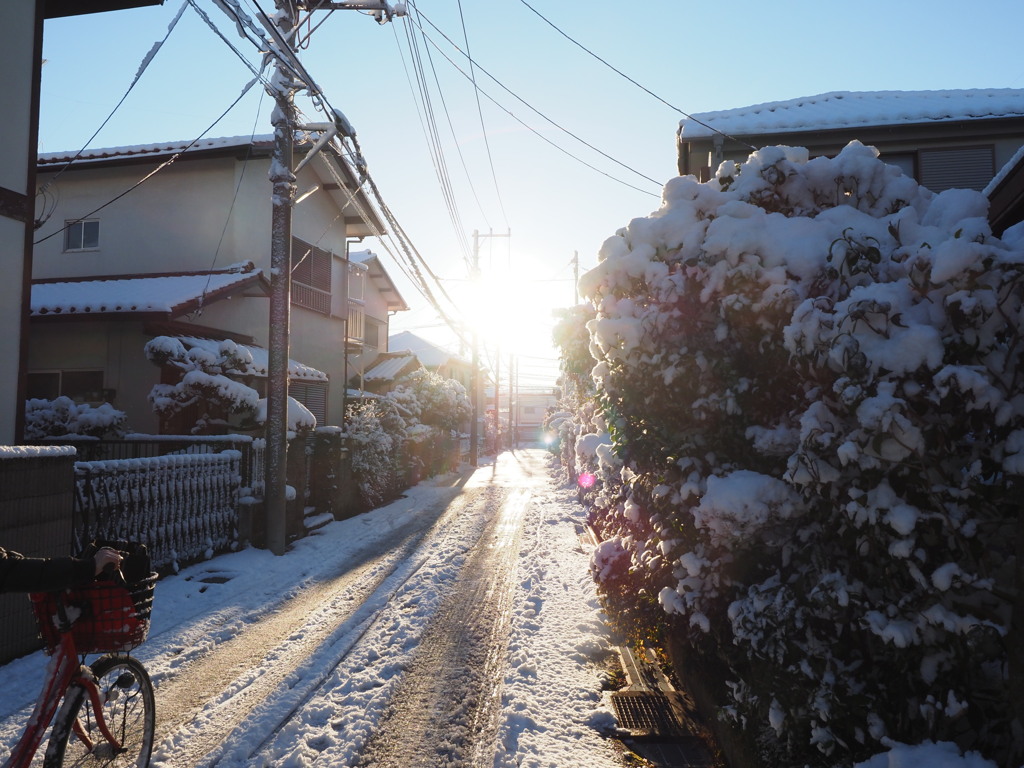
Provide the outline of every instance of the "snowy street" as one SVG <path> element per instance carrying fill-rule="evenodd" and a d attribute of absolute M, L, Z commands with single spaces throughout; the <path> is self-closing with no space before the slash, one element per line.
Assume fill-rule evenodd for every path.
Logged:
<path fill-rule="evenodd" d="M 616 742 L 602 738 L 598 730 L 613 723 L 608 702 L 601 697 L 599 659 L 611 649 L 598 609 L 585 552 L 578 539 L 583 510 L 552 478 L 546 451 L 509 451 L 476 471 L 426 481 L 387 507 L 323 527 L 280 558 L 254 548 L 212 559 L 158 583 L 151 637 L 136 653 L 150 671 L 157 689 L 157 740 L 152 761 L 155 766 L 495 766 L 621 766 Z M 0 701 L 0 741 L 9 750 L 29 713 L 47 658 L 40 652 L 3 667 L 5 691 Z"/>

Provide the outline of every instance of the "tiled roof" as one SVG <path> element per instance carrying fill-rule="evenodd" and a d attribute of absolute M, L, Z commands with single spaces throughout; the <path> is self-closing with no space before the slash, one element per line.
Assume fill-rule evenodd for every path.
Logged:
<path fill-rule="evenodd" d="M 61 281 L 41 281 L 32 284 L 31 316 L 163 313 L 173 316 L 193 307 L 198 308 L 206 299 L 232 292 L 260 281 L 260 272 L 235 270 L 204 273 L 188 273 L 169 275 L 134 275 L 109 278 L 102 277 Z"/>

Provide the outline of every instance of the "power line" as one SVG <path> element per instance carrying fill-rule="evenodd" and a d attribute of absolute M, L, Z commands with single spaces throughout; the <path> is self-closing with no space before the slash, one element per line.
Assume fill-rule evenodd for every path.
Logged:
<path fill-rule="evenodd" d="M 598 148 L 550 118 L 506 86 L 487 70 L 476 62 L 429 19 L 421 12 L 417 15 L 421 17 L 432 27 L 456 50 L 465 57 L 496 84 L 510 95 L 554 127 L 616 164 L 650 182 L 661 188 L 662 184 Z M 478 90 L 493 103 L 526 128 L 556 148 L 595 171 L 638 191 L 653 194 L 615 178 L 577 157 L 538 132 L 482 90 Z M 425 37 L 451 65 L 465 77 L 471 77 L 460 67 L 424 32 Z"/>
<path fill-rule="evenodd" d="M 757 148 L 735 137 L 725 133 L 703 122 L 692 115 L 673 105 L 617 68 L 566 33 L 533 7 L 527 0 L 520 0 L 524 5 L 561 35 L 610 69 L 666 106 L 687 118 L 723 137 L 736 141 L 753 150 Z"/>
<path fill-rule="evenodd" d="M 470 257 L 469 245 L 465 238 L 465 228 L 462 223 L 444 153 L 433 112 L 429 89 L 423 69 L 419 48 L 416 44 L 412 29 L 408 24 L 405 28 L 410 57 L 413 64 L 420 97 L 418 102 L 410 79 L 410 87 L 425 136 L 446 208 L 462 252 L 464 261 L 468 264 Z M 401 53 L 404 67 L 406 57 Z M 405 73 L 409 80 L 408 66 Z"/>
<path fill-rule="evenodd" d="M 473 85 L 475 100 L 483 138 L 498 201 L 506 227 L 509 225 L 498 182 L 486 127 L 480 102 L 480 91 L 476 81 L 475 70 L 470 52 L 469 42 L 461 0 L 458 0 L 458 9 L 467 53 L 470 63 L 471 81 Z"/>
<path fill-rule="evenodd" d="M 36 196 L 45 195 L 48 189 L 81 155 L 117 112 L 135 87 L 150 64 L 176 27 L 190 1 L 185 0 L 181 7 L 168 26 L 167 31 L 163 38 L 154 43 L 143 59 L 132 81 L 125 92 L 108 115 L 77 152 L 39 189 Z M 36 224 L 36 228 L 47 221 L 52 214 L 52 209 L 43 215 Z"/>
<path fill-rule="evenodd" d="M 256 81 L 255 78 L 246 84 L 240 94 L 222 114 L 198 136 L 182 149 L 175 153 L 169 158 L 140 179 L 130 187 L 111 199 L 77 219 L 67 222 L 65 226 L 44 237 L 34 241 L 32 245 L 37 245 L 63 232 L 74 224 L 79 223 L 88 218 L 129 194 L 158 173 L 173 163 L 184 153 L 190 149 L 204 137 L 210 131 L 239 103 Z"/>
<path fill-rule="evenodd" d="M 441 99 L 449 129 L 452 136 L 454 146 L 458 155 L 471 192 L 484 221 L 489 224 L 488 218 L 478 195 L 467 164 L 455 131 L 454 125 L 445 99 L 444 99 L 439 77 L 428 46 L 427 51 L 427 57 L 430 64 L 436 88 Z M 465 227 L 460 227 L 457 233 L 463 247 L 465 255 L 468 259 L 469 251 L 465 236 Z M 406 63 L 399 44 L 399 52 L 402 57 L 403 65 Z M 397 43 L 397 32 L 395 32 L 395 38 Z"/>

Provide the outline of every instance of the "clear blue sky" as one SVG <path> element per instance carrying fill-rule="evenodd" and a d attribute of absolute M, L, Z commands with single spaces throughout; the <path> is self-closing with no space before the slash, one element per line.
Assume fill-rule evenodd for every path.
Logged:
<path fill-rule="evenodd" d="M 342 110 L 357 130 L 370 169 L 388 204 L 430 265 L 457 296 L 466 282 L 465 243 L 472 244 L 472 231 L 512 232 L 512 238 L 482 238 L 481 266 L 495 274 L 510 262 L 523 282 L 512 291 L 515 323 L 521 353 L 543 355 L 551 306 L 573 303 L 571 259 L 576 250 L 583 268 L 594 265 L 600 243 L 622 225 L 657 208 L 659 187 L 559 131 L 477 69 L 483 127 L 471 83 L 421 37 L 418 50 L 430 81 L 432 105 L 461 225 L 458 232 L 444 203 L 411 84 L 410 23 L 401 19 L 383 26 L 356 11 L 321 13 L 302 60 L 334 106 Z M 1018 0 L 861 2 L 803 1 L 701 3 L 672 0 L 641 2 L 529 0 L 530 4 L 564 32 L 674 106 L 693 114 L 838 90 L 911 90 L 1024 87 L 1019 35 L 1024 26 L 1024 4 Z M 681 115 L 616 74 L 558 33 L 520 0 L 461 0 L 441 0 L 417 1 L 426 34 L 464 70 L 468 63 L 426 20 L 464 48 L 466 36 L 474 60 L 522 100 L 617 161 L 660 183 L 675 174 L 675 132 Z M 40 146 L 42 152 L 79 149 L 120 99 L 153 42 L 163 37 L 182 0 L 167 0 L 164 6 L 49 21 L 45 27 Z M 129 98 L 90 146 L 119 146 L 196 138 L 235 99 L 251 72 L 190 7 Z M 208 136 L 270 133 L 269 98 L 253 90 Z M 392 324 L 443 341 L 424 299 L 398 275 L 406 300 L 420 308 Z M 195 0 L 250 62 L 259 58 L 211 0 Z M 595 167 L 596 171 L 556 150 L 546 139 Z M 488 95 L 545 138 L 541 137 L 494 105 Z M 273 11 L 272 0 L 259 0 L 265 11 Z M 254 0 L 240 1 L 255 16 Z"/>

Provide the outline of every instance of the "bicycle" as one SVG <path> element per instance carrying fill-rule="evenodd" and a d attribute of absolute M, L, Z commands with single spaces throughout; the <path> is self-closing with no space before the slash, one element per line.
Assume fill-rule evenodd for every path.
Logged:
<path fill-rule="evenodd" d="M 152 682 L 142 663 L 128 653 L 144 641 L 148 633 L 156 574 L 152 573 L 137 582 L 96 581 L 84 588 L 29 595 L 41 635 L 50 656 L 46 677 L 29 722 L 2 768 L 29 768 L 52 720 L 53 725 L 44 758 L 43 768 L 66 766 L 132 766 L 144 768 L 149 765 L 155 731 L 155 702 Z M 85 664 L 86 654 L 103 654 L 89 665 Z"/>

